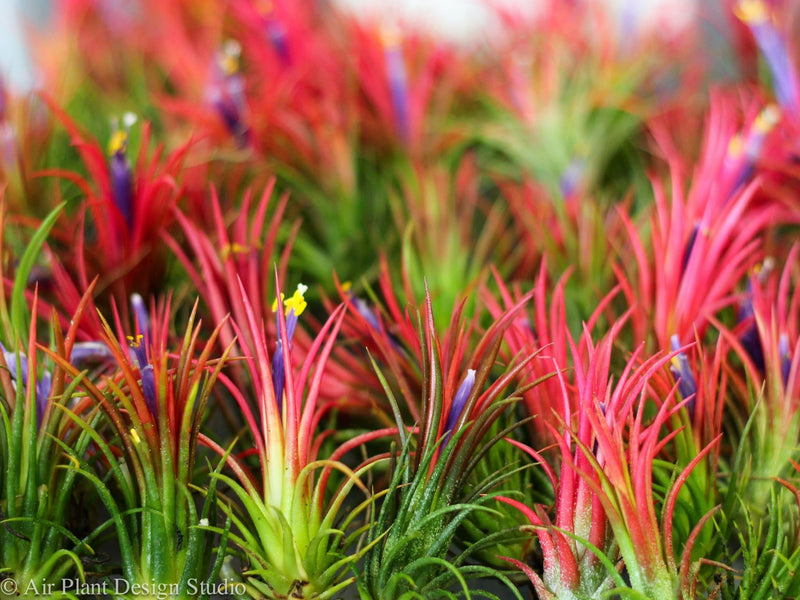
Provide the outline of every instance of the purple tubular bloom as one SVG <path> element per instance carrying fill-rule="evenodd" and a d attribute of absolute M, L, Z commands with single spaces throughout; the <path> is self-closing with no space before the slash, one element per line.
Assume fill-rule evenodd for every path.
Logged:
<path fill-rule="evenodd" d="M 672 363 L 670 369 L 678 385 L 679 392 L 684 400 L 688 400 L 687 407 L 690 415 L 694 415 L 694 410 L 697 391 L 697 387 L 696 382 L 690 368 L 688 358 L 684 352 L 680 352 L 672 358 Z M 671 337 L 671 346 L 673 351 L 677 351 L 681 346 L 680 342 L 676 334 Z"/>
<path fill-rule="evenodd" d="M 758 46 L 762 53 L 771 72 L 775 96 L 781 106 L 788 109 L 796 109 L 800 108 L 798 100 L 798 82 L 796 73 L 790 59 L 785 39 L 766 17 L 765 19 L 755 20 L 748 23 Z"/>
<path fill-rule="evenodd" d="M 243 128 L 240 108 L 232 97 L 228 94 L 224 92 L 220 92 L 213 102 L 228 131 L 238 137 L 241 133 Z"/>
<path fill-rule="evenodd" d="M 156 386 L 152 364 L 148 364 L 143 368 L 140 367 L 140 372 L 142 383 L 142 389 L 146 405 L 152 416 L 155 417 L 157 413 Z"/>
<path fill-rule="evenodd" d="M 791 353 L 789 346 L 789 342 L 787 334 L 784 333 L 779 336 L 779 354 L 780 358 L 781 374 L 784 387 L 788 386 L 789 376 L 790 376 L 792 360 Z"/>
<path fill-rule="evenodd" d="M 742 334 L 740 338 L 743 347 L 751 359 L 758 370 L 763 374 L 765 370 L 765 360 L 759 332 L 754 317 L 754 311 L 752 301 L 752 282 L 748 280 L 747 287 L 747 296 L 739 306 L 738 315 L 739 322 L 743 322 L 748 320 L 752 320 L 751 324 Z"/>
<path fill-rule="evenodd" d="M 442 443 L 442 447 L 445 447 L 449 441 L 452 432 L 464 409 L 465 405 L 473 390 L 475 382 L 476 372 L 474 369 L 468 369 L 467 373 L 457 391 L 454 399 L 450 408 L 445 428 L 445 433 Z"/>
<path fill-rule="evenodd" d="M 392 102 L 395 115 L 397 131 L 402 140 L 407 143 L 410 138 L 410 124 L 407 77 L 405 62 L 401 45 L 394 40 L 384 45 L 384 55 L 388 77 Z"/>
<path fill-rule="evenodd" d="M 150 321 L 149 314 L 144 301 L 141 295 L 137 293 L 131 294 L 130 302 L 135 316 L 138 332 L 146 337 L 150 334 Z"/>
<path fill-rule="evenodd" d="M 157 417 L 157 409 L 156 388 L 153 367 L 149 360 L 147 349 L 147 340 L 142 334 L 134 338 L 129 338 L 129 344 L 134 356 L 140 372 L 142 390 L 147 408 L 153 417 Z"/>
<path fill-rule="evenodd" d="M 275 351 L 272 358 L 272 370 L 273 388 L 279 414 L 282 414 L 282 408 L 283 396 L 285 385 L 285 378 L 284 357 L 282 341 L 279 339 L 277 342 Z"/>
<path fill-rule="evenodd" d="M 282 405 L 285 386 L 285 376 L 284 353 L 283 344 L 281 338 L 281 330 L 280 319 L 278 315 L 278 338 L 275 351 L 272 358 L 272 366 L 273 388 L 277 404 L 279 415 L 282 411 Z M 298 321 L 298 317 L 293 308 L 291 308 L 285 318 L 287 339 L 289 344 L 289 350 L 291 350 L 291 343 Z"/>
<path fill-rule="evenodd" d="M 44 416 L 47 409 L 50 394 L 52 387 L 52 378 L 51 374 L 46 372 L 40 380 L 36 382 L 35 389 L 36 412 L 37 422 L 37 427 L 41 428 Z"/>
<path fill-rule="evenodd" d="M 70 363 L 76 366 L 79 366 L 84 363 L 96 363 L 111 358 L 113 355 L 107 345 L 101 342 L 79 342 L 74 344 L 70 356 Z"/>
<path fill-rule="evenodd" d="M 133 175 L 123 147 L 112 154 L 110 165 L 110 171 L 113 199 L 116 206 L 122 215 L 129 231 L 133 230 Z"/>
<path fill-rule="evenodd" d="M 289 48 L 288 48 L 286 31 L 281 22 L 273 17 L 267 17 L 265 25 L 267 36 L 274 49 L 284 65 L 289 64 L 290 60 Z"/>
<path fill-rule="evenodd" d="M 560 176 L 559 182 L 559 186 L 562 196 L 566 200 L 570 200 L 578 189 L 583 180 L 585 169 L 585 164 L 583 160 L 576 158 L 571 160 Z"/>
<path fill-rule="evenodd" d="M 685 249 L 682 261 L 682 273 L 685 273 L 689 261 L 699 232 L 700 224 L 696 222 L 693 226 L 690 236 Z"/>
<path fill-rule="evenodd" d="M 13 382 L 21 381 L 24 390 L 28 384 L 28 358 L 22 353 L 9 352 L 0 342 L 0 349 L 3 353 L 4 358 Z M 41 428 L 42 422 L 46 411 L 52 384 L 52 378 L 51 374 L 46 372 L 40 380 L 36 381 L 35 388 L 35 404 L 37 423 L 37 427 Z"/>
<path fill-rule="evenodd" d="M 380 323 L 377 316 L 371 307 L 362 299 L 355 296 L 352 296 L 353 303 L 357 311 L 367 322 L 371 327 L 377 331 L 381 331 Z"/>

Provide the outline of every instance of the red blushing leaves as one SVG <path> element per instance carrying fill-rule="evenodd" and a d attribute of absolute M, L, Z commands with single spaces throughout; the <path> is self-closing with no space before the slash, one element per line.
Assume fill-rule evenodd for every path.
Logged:
<path fill-rule="evenodd" d="M 732 303 L 737 285 L 758 259 L 762 244 L 760 235 L 786 215 L 779 203 L 754 203 L 760 187 L 760 178 L 751 181 L 746 177 L 751 165 L 732 152 L 734 135 L 739 132 L 739 121 L 728 98 L 716 96 L 708 119 L 704 149 L 688 185 L 679 157 L 668 155 L 671 177 L 671 194 L 662 182 L 654 179 L 655 207 L 650 220 L 653 254 L 649 257 L 641 231 L 623 211 L 619 212 L 629 233 L 629 244 L 622 251 L 629 259 L 621 262 L 635 267 L 617 273 L 629 304 L 636 307 L 632 319 L 638 340 L 647 340 L 652 330 L 659 348 L 668 349 L 670 336 L 677 335 L 683 344 L 697 335 L 701 339 L 710 319 Z"/>
<path fill-rule="evenodd" d="M 136 291 L 145 296 L 161 289 L 167 252 L 160 238 L 172 219 L 172 211 L 181 198 L 182 192 L 180 181 L 183 164 L 192 142 L 188 142 L 167 155 L 161 145 L 150 151 L 150 124 L 142 125 L 140 151 L 135 163 L 131 164 L 132 184 L 131 213 L 129 224 L 115 202 L 108 158 L 97 140 L 88 138 L 66 114 L 49 99 L 48 104 L 66 128 L 88 171 L 87 179 L 79 174 L 60 170 L 40 172 L 40 176 L 56 176 L 65 178 L 76 184 L 84 195 L 82 205 L 72 214 L 65 214 L 53 234 L 52 248 L 57 251 L 62 265 L 55 267 L 56 291 L 62 295 L 65 311 L 70 312 L 74 306 L 74 294 L 67 291 L 72 288 L 84 289 L 94 277 L 98 278 L 97 295 L 116 298 L 118 305 L 125 305 L 130 294 Z"/>

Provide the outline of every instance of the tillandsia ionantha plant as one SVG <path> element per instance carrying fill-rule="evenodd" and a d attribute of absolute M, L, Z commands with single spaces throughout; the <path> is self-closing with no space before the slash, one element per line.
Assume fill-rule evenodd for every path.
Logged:
<path fill-rule="evenodd" d="M 49 360 L 44 353 L 39 331 L 38 295 L 34 292 L 30 306 L 25 292 L 28 276 L 47 235 L 59 215 L 61 206 L 49 215 L 29 241 L 14 277 L 11 296 L 0 294 L 0 311 L 2 359 L 0 366 L 0 578 L 13 582 L 12 588 L 3 585 L 0 597 L 34 597 L 45 592 L 47 583 L 71 576 L 76 582 L 84 578 L 83 558 L 95 553 L 92 546 L 70 529 L 70 509 L 77 483 L 62 445 L 81 455 L 85 453 L 91 442 L 91 436 L 74 425 L 64 412 L 77 401 L 77 382 L 68 381 L 63 363 L 76 360 L 75 329 L 81 318 L 86 302 L 72 315 L 74 325 L 65 338 L 56 320 L 50 330 L 51 342 L 47 349 L 61 360 Z M 5 230 L 5 206 L 0 198 L 0 245 L 5 265 L 6 247 L 2 234 Z M 75 597 L 62 586 L 58 586 L 62 595 Z"/>
<path fill-rule="evenodd" d="M 287 297 L 280 293 L 274 304 L 278 332 L 274 348 L 269 348 L 264 322 L 256 320 L 256 313 L 243 287 L 242 296 L 245 322 L 232 322 L 244 352 L 242 359 L 251 381 L 247 388 L 239 389 L 224 374 L 221 379 L 244 416 L 253 447 L 237 456 L 207 440 L 224 456 L 231 473 L 216 473 L 215 479 L 227 485 L 238 505 L 225 505 L 225 511 L 236 527 L 229 540 L 241 550 L 242 572 L 249 594 L 255 598 L 331 598 L 354 581 L 347 571 L 365 551 L 352 549 L 364 528 L 356 519 L 372 505 L 371 493 L 360 479 L 374 464 L 373 458 L 352 469 L 339 459 L 353 448 L 383 434 L 381 430 L 351 439 L 331 453 L 324 441 L 332 432 L 320 432 L 331 405 L 320 401 L 321 386 L 325 385 L 326 367 L 341 325 L 345 307 L 339 306 L 320 329 L 300 361 L 294 357 L 293 339 L 307 305 L 304 294 L 307 287 L 300 283 L 293 294 Z M 354 505 L 346 504 L 352 489 L 359 487 L 365 498 Z M 236 576 L 232 565 L 227 564 L 223 573 Z M 280 290 L 276 273 L 276 289 Z"/>
<path fill-rule="evenodd" d="M 159 292 L 165 281 L 167 253 L 160 237 L 173 217 L 173 209 L 181 198 L 183 166 L 193 142 L 186 142 L 176 150 L 165 154 L 163 144 L 150 149 L 151 124 L 137 125 L 137 116 L 129 112 L 113 122 L 105 153 L 99 141 L 92 139 L 58 106 L 48 99 L 50 107 L 69 133 L 72 145 L 76 147 L 89 177 L 63 169 L 46 170 L 39 174 L 61 177 L 78 187 L 81 201 L 62 216 L 64 223 L 54 231 L 50 244 L 60 259 L 54 262 L 56 291 L 62 304 L 67 307 L 80 295 L 76 290 L 85 289 L 94 278 L 98 277 L 96 296 L 99 304 L 105 308 L 109 307 L 108 297 L 113 297 L 127 319 L 127 300 L 133 292 L 144 296 Z M 134 138 L 137 143 L 136 153 L 131 146 Z M 138 131 L 136 136 L 132 136 L 134 126 Z"/>
<path fill-rule="evenodd" d="M 495 363 L 505 330 L 528 297 L 503 315 L 471 346 L 472 327 L 462 322 L 462 305 L 454 310 L 452 322 L 442 343 L 435 327 L 430 295 L 426 295 L 423 311 L 418 316 L 418 334 L 420 342 L 420 364 L 424 375 L 421 400 L 422 412 L 420 420 L 411 428 L 401 420 L 398 402 L 388 382 L 385 389 L 393 404 L 398 421 L 399 454 L 392 451 L 389 487 L 382 499 L 377 516 L 370 525 L 367 539 L 370 545 L 358 583 L 359 592 L 363 600 L 389 600 L 393 598 L 447 598 L 461 593 L 470 598 L 467 580 L 489 576 L 503 582 L 509 594 L 520 597 L 516 588 L 500 569 L 468 562 L 469 556 L 480 549 L 480 541 L 453 556 L 449 555 L 459 525 L 474 511 L 493 511 L 488 506 L 509 474 L 508 470 L 491 474 L 482 481 L 468 481 L 468 477 L 486 453 L 508 430 L 487 437 L 492 425 L 514 401 L 512 383 L 525 364 L 536 357 L 534 353 L 495 373 Z M 400 398 L 406 402 L 417 402 L 417 398 Z M 505 533 L 514 537 L 516 530 Z"/>
<path fill-rule="evenodd" d="M 70 471 L 91 481 L 109 517 L 93 534 L 94 539 L 111 527 L 118 541 L 122 580 L 107 585 L 122 597 L 151 597 L 192 598 L 217 581 L 225 551 L 227 531 L 224 527 L 219 540 L 212 529 L 217 522 L 215 479 L 199 480 L 204 499 L 198 508 L 197 461 L 201 426 L 206 416 L 211 393 L 228 353 L 212 354 L 221 323 L 204 344 L 199 338 L 200 325 L 195 322 L 196 310 L 190 314 L 183 337 L 173 338 L 170 331 L 171 308 L 168 300 L 149 312 L 138 302 L 134 305 L 135 326 L 127 330 L 116 314 L 117 333 L 104 321 L 103 343 L 107 346 L 115 368 L 96 379 L 89 379 L 74 368 L 61 364 L 91 409 L 88 414 L 99 417 L 90 422 L 73 413 L 67 413 L 93 443 L 95 452 L 87 456 L 59 443 L 70 458 Z M 124 331 L 133 332 L 125 340 Z"/>

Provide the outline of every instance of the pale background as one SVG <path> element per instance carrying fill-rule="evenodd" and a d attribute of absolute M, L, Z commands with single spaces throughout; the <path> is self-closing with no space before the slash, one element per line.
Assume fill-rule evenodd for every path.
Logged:
<path fill-rule="evenodd" d="M 364 17 L 397 18 L 418 23 L 452 39 L 463 41 L 497 34 L 498 25 L 487 5 L 491 3 L 529 14 L 536 10 L 537 0 L 334 0 Z M 24 45 L 23 24 L 46 23 L 47 8 L 52 0 L 0 0 L 0 75 L 13 89 L 22 90 L 32 87 L 35 79 Z M 647 30 L 654 26 L 662 33 L 677 29 L 698 18 L 703 22 L 712 22 L 714 17 L 707 14 L 720 0 L 595 0 L 608 6 L 620 26 L 629 32 L 634 29 Z M 135 0 L 109 0 L 116 2 L 130 2 Z"/>

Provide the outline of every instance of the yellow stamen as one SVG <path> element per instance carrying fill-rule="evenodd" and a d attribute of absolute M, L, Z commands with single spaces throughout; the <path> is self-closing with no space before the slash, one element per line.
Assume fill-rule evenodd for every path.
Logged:
<path fill-rule="evenodd" d="M 735 15 L 742 21 L 747 24 L 760 24 L 766 21 L 769 15 L 767 5 L 761 0 L 741 0 L 734 9 Z"/>
<path fill-rule="evenodd" d="M 742 136 L 738 133 L 731 138 L 728 147 L 728 155 L 733 158 L 738 158 L 743 154 L 744 148 L 744 142 Z"/>
<path fill-rule="evenodd" d="M 304 295 L 308 288 L 307 286 L 301 283 L 302 284 L 298 284 L 297 288 L 293 295 L 287 300 L 282 292 L 280 295 L 280 300 L 285 309 L 285 313 L 288 317 L 290 310 L 294 310 L 295 315 L 298 316 L 304 311 L 307 305 Z M 278 301 L 276 298 L 272 305 L 272 311 L 276 313 L 278 305 Z"/>
<path fill-rule="evenodd" d="M 109 155 L 114 155 L 119 152 L 125 152 L 127 145 L 128 136 L 126 131 L 122 130 L 116 130 L 112 135 L 109 141 L 108 150 Z"/>
<path fill-rule="evenodd" d="M 136 429 L 132 428 L 130 431 L 131 437 L 134 443 L 137 444 L 141 443 L 141 438 L 140 438 Z"/>
<path fill-rule="evenodd" d="M 304 297 L 304 294 L 308 287 L 302 284 L 298 284 L 297 288 L 292 297 L 285 301 L 284 305 L 286 309 L 287 315 L 290 310 L 294 310 L 295 315 L 298 316 L 306 309 L 307 303 Z"/>
<path fill-rule="evenodd" d="M 278 304 L 278 300 L 277 298 L 273 301 L 272 308 L 272 312 L 277 312 Z M 282 305 L 285 297 L 283 293 L 281 293 L 280 296 L 280 301 Z"/>
<path fill-rule="evenodd" d="M 379 31 L 379 37 L 382 43 L 385 48 L 398 48 L 401 44 L 401 35 L 399 30 L 397 27 L 387 26 L 382 26 Z"/>
<path fill-rule="evenodd" d="M 219 64 L 221 68 L 226 75 L 231 76 L 239 72 L 240 68 L 240 61 L 241 47 L 239 43 L 234 40 L 229 40 L 224 44 L 221 55 L 219 58 Z"/>
<path fill-rule="evenodd" d="M 769 105 L 761 111 L 754 122 L 753 127 L 756 132 L 762 134 L 767 134 L 777 124 L 780 118 L 780 109 L 775 105 Z"/>
<path fill-rule="evenodd" d="M 341 284 L 341 288 L 343 292 L 348 292 L 350 291 L 352 287 L 352 283 L 350 281 L 346 281 Z"/>
<path fill-rule="evenodd" d="M 256 11 L 262 16 L 267 16 L 271 14 L 274 9 L 274 3 L 270 0 L 257 0 L 255 4 Z"/>
<path fill-rule="evenodd" d="M 230 256 L 234 256 L 238 254 L 243 254 L 249 251 L 248 247 L 234 242 L 234 243 L 225 245 L 222 250 L 221 255 L 222 260 L 227 260 Z"/>
<path fill-rule="evenodd" d="M 127 340 L 131 348 L 138 348 L 141 344 L 143 340 L 143 334 L 140 334 L 136 336 L 127 336 Z"/>

